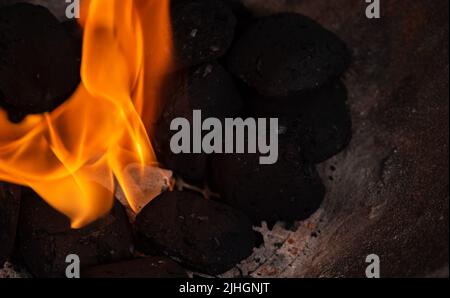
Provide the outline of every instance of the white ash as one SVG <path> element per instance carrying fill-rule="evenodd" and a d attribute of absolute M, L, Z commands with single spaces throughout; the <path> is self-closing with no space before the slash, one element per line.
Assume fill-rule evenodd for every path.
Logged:
<path fill-rule="evenodd" d="M 318 227 L 319 221 L 321 214 L 320 210 L 309 219 L 305 221 L 295 223 L 291 228 L 287 229 L 283 223 L 278 223 L 270 230 L 264 222 L 261 227 L 255 227 L 255 230 L 261 233 L 264 239 L 264 243 L 259 247 L 254 249 L 253 253 L 250 257 L 243 261 L 231 270 L 219 276 L 223 278 L 236 278 L 243 277 L 262 278 L 285 277 L 292 277 L 295 269 L 293 265 L 301 263 L 303 258 L 306 258 L 311 247 L 313 247 L 315 238 L 313 236 Z"/>
<path fill-rule="evenodd" d="M 143 168 L 141 166 L 132 164 L 126 167 L 124 171 L 125 181 L 128 188 L 127 192 L 139 195 L 135 197 L 140 201 L 133 202 L 135 203 L 135 210 L 131 208 L 124 192 L 122 188 L 118 186 L 116 188 L 116 197 L 121 204 L 126 208 L 129 219 L 133 222 L 137 214 L 153 199 L 163 192 L 173 188 L 173 183 L 172 172 L 155 166 L 147 166 Z"/>
<path fill-rule="evenodd" d="M 9 262 L 6 262 L 3 266 L 3 268 L 0 268 L 0 278 L 31 278 L 31 274 L 28 273 L 25 269 L 15 265 Z"/>

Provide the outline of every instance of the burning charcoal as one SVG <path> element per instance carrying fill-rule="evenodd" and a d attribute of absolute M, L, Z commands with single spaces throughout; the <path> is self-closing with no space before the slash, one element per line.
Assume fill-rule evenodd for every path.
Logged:
<path fill-rule="evenodd" d="M 0 8 L 0 105 L 8 111 L 11 120 L 20 121 L 25 115 L 50 111 L 55 108 L 71 95 L 79 81 L 79 62 L 76 44 L 56 18 L 45 8 L 23 3 Z"/>
<path fill-rule="evenodd" d="M 246 102 L 249 113 L 254 116 L 275 117 L 280 118 L 280 122 L 285 123 L 285 128 L 289 130 L 295 130 L 303 136 L 298 139 L 298 145 L 302 147 L 304 156 L 309 160 L 318 163 L 322 162 L 337 154 L 345 148 L 350 142 L 352 135 L 352 120 L 350 112 L 347 105 L 347 91 L 344 85 L 340 82 L 334 82 L 322 89 L 306 94 L 288 97 L 267 98 L 255 94 L 249 97 Z M 301 123 L 301 125 L 295 125 L 296 121 Z"/>
<path fill-rule="evenodd" d="M 138 249 L 149 254 L 160 252 L 178 260 L 183 264 L 205 273 L 214 274 L 222 273 L 231 268 L 251 253 L 255 243 L 255 236 L 250 221 L 241 213 L 227 206 L 201 197 L 193 193 L 187 192 L 165 192 L 146 206 L 136 219 L 136 226 L 140 240 Z"/>
<path fill-rule="evenodd" d="M 233 39 L 236 23 L 236 19 L 232 12 L 222 1 L 216 0 L 174 0 L 171 5 L 172 17 L 173 38 L 175 43 L 175 62 L 178 69 L 192 66 L 212 61 L 224 55 L 230 46 Z"/>
<path fill-rule="evenodd" d="M 164 257 L 145 257 L 147 258 L 138 259 L 105 265 L 98 266 L 84 270 L 81 274 L 81 278 L 187 278 L 188 276 L 185 270 L 176 263 L 169 259 Z"/>
<path fill-rule="evenodd" d="M 271 165 L 260 164 L 260 154 L 231 154 L 214 156 L 212 163 L 212 182 L 213 190 L 217 190 L 221 196 L 221 201 L 237 209 L 241 210 L 257 224 L 263 221 L 269 222 L 302 220 L 307 218 L 317 210 L 323 201 L 325 189 L 314 166 L 304 160 L 303 155 L 298 144 L 301 136 L 298 132 L 301 123 L 287 131 L 281 122 L 279 137 L 279 150 L 278 161 Z"/>
<path fill-rule="evenodd" d="M 63 277 L 67 266 L 66 257 L 70 254 L 75 254 L 79 256 L 82 269 L 100 264 L 131 258 L 134 249 L 131 228 L 122 206 L 117 202 L 109 215 L 84 228 L 77 230 L 70 229 L 70 223 L 68 218 L 53 209 L 33 192 L 28 191 L 22 198 L 21 212 L 19 226 L 19 250 L 24 262 L 32 274 L 38 277 Z"/>
<path fill-rule="evenodd" d="M 19 216 L 20 198 L 20 187 L 6 183 L 0 182 L 0 253 L 0 269 L 6 260 L 10 255 L 13 249 L 15 241 L 16 235 L 16 230 Z"/>
<path fill-rule="evenodd" d="M 338 37 L 307 17 L 297 14 L 285 13 L 259 19 L 249 27 L 232 48 L 228 62 L 231 72 L 262 94 L 266 96 L 285 96 L 308 90 L 315 89 L 322 86 L 327 82 L 343 73 L 349 64 L 351 55 L 343 42 Z"/>
<path fill-rule="evenodd" d="M 170 124 L 172 120 L 178 117 L 186 118 L 192 124 L 193 110 L 201 110 L 203 118 L 214 117 L 221 119 L 236 116 L 242 109 L 243 103 L 231 77 L 220 64 L 214 63 L 200 66 L 175 75 L 170 85 L 171 91 L 167 97 L 166 105 L 162 115 L 158 123 L 153 137 L 155 149 L 157 153 L 159 161 L 167 168 L 191 182 L 203 182 L 204 180 L 208 157 L 206 154 L 173 154 L 170 147 L 170 140 L 175 132 L 170 131 Z"/>

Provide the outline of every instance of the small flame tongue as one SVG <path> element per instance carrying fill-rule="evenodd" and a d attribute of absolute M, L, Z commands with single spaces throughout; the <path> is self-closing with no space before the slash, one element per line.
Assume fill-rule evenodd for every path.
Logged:
<path fill-rule="evenodd" d="M 137 213 L 142 204 L 158 194 L 162 186 L 155 183 L 155 191 L 141 191 L 135 184 L 137 173 L 146 174 L 145 168 L 158 166 L 145 126 L 151 123 L 157 113 L 163 79 L 170 69 L 172 51 L 169 0 L 83 0 L 82 16 L 84 29 L 83 54 L 81 73 L 82 81 L 73 95 L 61 106 L 50 114 L 28 116 L 20 125 L 8 122 L 5 111 L 0 110 L 0 179 L 19 184 L 30 186 L 53 207 L 71 218 L 73 228 L 82 227 L 108 212 L 112 206 L 115 177 L 122 189 L 131 208 Z M 167 174 L 161 170 L 161 175 Z"/>

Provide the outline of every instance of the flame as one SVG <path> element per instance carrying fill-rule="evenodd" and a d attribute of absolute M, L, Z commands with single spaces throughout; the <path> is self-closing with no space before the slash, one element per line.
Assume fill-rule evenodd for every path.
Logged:
<path fill-rule="evenodd" d="M 172 51 L 169 0 L 83 0 L 80 23 L 84 28 L 81 74 L 81 82 L 74 93 L 66 102 L 51 113 L 27 116 L 19 125 L 9 122 L 5 111 L 0 109 L 0 180 L 31 187 L 49 204 L 70 218 L 73 228 L 82 227 L 108 212 L 113 205 L 115 178 L 122 189 L 131 208 L 137 212 L 139 203 L 148 200 L 140 190 L 131 185 L 130 165 L 144 173 L 145 167 L 158 165 L 146 130 L 157 113 L 164 77 L 171 68 Z"/>

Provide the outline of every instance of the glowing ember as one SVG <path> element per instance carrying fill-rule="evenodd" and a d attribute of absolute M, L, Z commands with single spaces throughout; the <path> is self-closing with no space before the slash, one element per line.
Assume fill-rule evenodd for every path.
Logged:
<path fill-rule="evenodd" d="M 0 109 L 0 180 L 6 181 L 31 187 L 53 207 L 71 218 L 73 227 L 78 228 L 94 220 L 108 212 L 112 206 L 115 178 L 121 187 L 131 208 L 137 211 L 144 201 L 148 201 L 148 191 L 144 192 L 135 186 L 136 170 L 157 166 L 156 160 L 146 129 L 158 111 L 158 103 L 164 76 L 170 70 L 172 51 L 169 0 L 83 0 L 82 5 L 82 24 L 84 28 L 83 51 L 81 73 L 82 81 L 73 95 L 61 106 L 51 113 L 29 116 L 20 124 L 10 123 L 5 112 Z M 134 171 L 128 172 L 131 164 Z"/>

